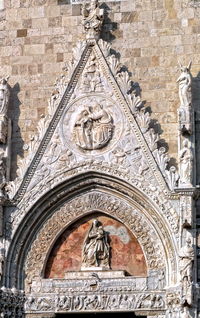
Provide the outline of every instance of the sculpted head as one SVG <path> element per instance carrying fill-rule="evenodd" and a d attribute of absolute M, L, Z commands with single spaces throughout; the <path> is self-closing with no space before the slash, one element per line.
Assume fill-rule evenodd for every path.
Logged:
<path fill-rule="evenodd" d="M 92 223 L 93 226 L 96 227 L 97 227 L 99 223 L 98 219 L 94 219 Z"/>

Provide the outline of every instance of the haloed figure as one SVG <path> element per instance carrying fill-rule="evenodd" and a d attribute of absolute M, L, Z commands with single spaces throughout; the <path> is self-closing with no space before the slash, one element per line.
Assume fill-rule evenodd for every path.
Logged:
<path fill-rule="evenodd" d="M 109 246 L 107 233 L 104 231 L 102 226 L 100 222 L 96 219 L 92 222 L 92 225 L 85 239 L 83 250 L 82 265 L 82 269 L 91 268 L 108 269 L 110 268 L 109 264 L 110 258 L 110 246 Z"/>

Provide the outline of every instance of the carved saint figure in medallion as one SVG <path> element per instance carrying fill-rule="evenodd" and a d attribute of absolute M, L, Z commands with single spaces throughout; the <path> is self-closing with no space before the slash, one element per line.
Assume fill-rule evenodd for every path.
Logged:
<path fill-rule="evenodd" d="M 75 141 L 78 146 L 83 149 L 87 150 L 91 150 L 100 149 L 106 145 L 112 137 L 113 132 L 114 128 L 112 116 L 108 112 L 104 110 L 102 105 L 97 103 L 92 106 L 86 108 L 78 115 L 75 123 L 74 132 Z"/>
<path fill-rule="evenodd" d="M 104 230 L 100 222 L 96 219 L 92 222 L 92 223 L 91 227 L 85 239 L 83 249 L 82 265 L 82 269 L 93 269 L 95 268 L 100 269 L 108 269 L 111 267 L 109 266 L 110 260 L 110 248 L 107 234 Z"/>

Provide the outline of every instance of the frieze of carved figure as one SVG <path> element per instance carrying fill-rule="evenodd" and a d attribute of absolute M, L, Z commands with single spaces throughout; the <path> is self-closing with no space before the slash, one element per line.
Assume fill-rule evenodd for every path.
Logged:
<path fill-rule="evenodd" d="M 192 77 L 190 71 L 191 65 L 191 61 L 187 67 L 186 67 L 180 64 L 181 74 L 177 80 L 179 84 L 179 89 L 180 107 L 178 111 L 179 119 L 179 128 L 182 133 L 188 132 L 187 133 L 191 134 L 193 129 L 192 126 L 192 97 L 191 93 Z"/>
<path fill-rule="evenodd" d="M 187 139 L 185 139 L 182 144 L 183 146 L 179 153 L 180 172 L 180 185 L 191 185 L 192 181 L 192 170 L 193 156 L 191 148 Z"/>
<path fill-rule="evenodd" d="M 91 227 L 85 239 L 83 246 L 82 269 L 90 268 L 103 269 L 109 269 L 110 267 L 110 250 L 109 239 L 107 234 L 104 230 L 103 227 L 100 222 L 96 219 L 92 221 L 92 223 Z"/>
<path fill-rule="evenodd" d="M 187 285 L 191 283 L 193 281 L 192 272 L 194 256 L 194 250 L 192 245 L 191 238 L 188 238 L 187 237 L 185 246 L 182 247 L 179 254 L 179 264 L 180 270 L 181 282 L 186 282 Z"/>
<path fill-rule="evenodd" d="M 83 23 L 84 28 L 86 33 L 86 39 L 89 40 L 97 40 L 99 37 L 103 21 L 104 13 L 104 9 L 100 9 L 98 4 L 98 0 L 91 0 L 90 4 L 88 7 L 85 2 L 82 7 Z"/>
<path fill-rule="evenodd" d="M 91 150 L 100 149 L 104 147 L 108 143 L 112 137 L 114 129 L 113 120 L 112 116 L 105 110 L 101 104 L 96 103 L 94 105 L 86 107 L 77 117 L 74 128 L 74 137 L 77 145 L 81 148 L 85 150 Z"/>
<path fill-rule="evenodd" d="M 56 312 L 71 311 L 77 312 L 82 311 L 87 311 L 100 310 L 104 311 L 109 310 L 119 310 L 150 309 L 162 309 L 166 306 L 162 295 L 150 294 L 104 294 L 94 294 L 60 295 L 54 298 L 53 294 L 51 298 L 49 297 L 28 297 L 26 304 L 26 312 L 43 311 L 47 311 L 55 310 Z"/>
<path fill-rule="evenodd" d="M 0 81 L 0 143 L 6 144 L 4 143 L 6 143 L 8 124 L 8 119 L 7 117 L 8 107 L 10 92 L 8 85 L 8 81 L 9 77 L 5 77 L 7 78 L 2 78 Z"/>

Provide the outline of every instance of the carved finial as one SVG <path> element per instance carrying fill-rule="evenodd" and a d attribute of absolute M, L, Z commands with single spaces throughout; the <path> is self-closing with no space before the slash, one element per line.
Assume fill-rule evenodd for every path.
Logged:
<path fill-rule="evenodd" d="M 91 0 L 89 7 L 88 7 L 85 2 L 82 7 L 83 23 L 84 28 L 86 33 L 86 39 L 90 41 L 94 40 L 98 40 L 99 38 L 100 33 L 103 21 L 104 13 L 104 9 L 100 9 L 98 4 L 98 0 Z"/>

